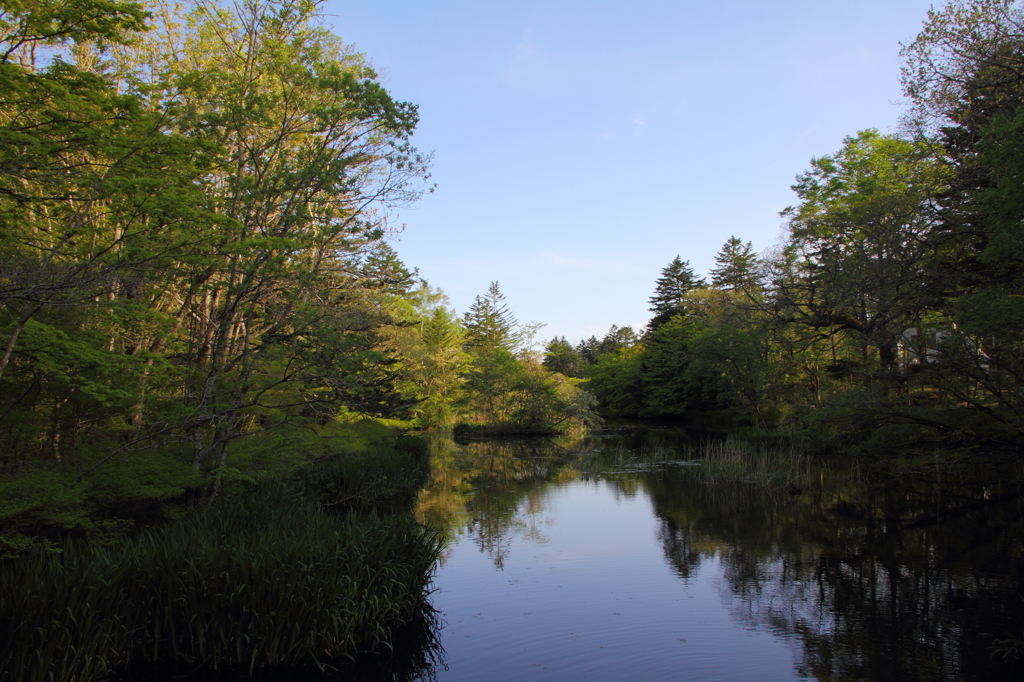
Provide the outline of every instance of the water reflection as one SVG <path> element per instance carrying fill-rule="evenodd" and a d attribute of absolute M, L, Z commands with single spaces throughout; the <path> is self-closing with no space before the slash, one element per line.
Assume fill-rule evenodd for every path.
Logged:
<path fill-rule="evenodd" d="M 682 600 L 680 589 L 712 591 L 739 634 L 723 631 L 708 645 L 727 658 L 732 647 L 749 647 L 749 632 L 764 633 L 785 644 L 794 656 L 778 660 L 788 669 L 761 668 L 762 679 L 875 680 L 1022 679 L 1020 661 L 993 657 L 992 642 L 1024 633 L 1022 502 L 1017 487 L 982 484 L 963 472 L 952 480 L 948 471 L 887 485 L 871 484 L 835 463 L 815 470 L 801 485 L 774 490 L 747 484 L 706 486 L 688 467 L 634 467 L 631 452 L 677 442 L 675 434 L 660 432 L 644 441 L 643 434 L 619 431 L 586 438 L 523 442 L 457 444 L 442 438 L 434 442 L 433 479 L 420 495 L 417 516 L 446 535 L 448 546 L 437 583 L 445 591 L 447 570 L 463 584 L 479 579 L 481 588 L 466 597 L 480 613 L 487 612 L 499 571 L 515 589 L 492 597 L 524 603 L 530 594 L 517 585 L 534 571 L 556 568 L 556 555 L 569 546 L 559 529 L 586 504 L 597 495 L 632 506 L 647 505 L 657 544 L 677 587 L 650 587 L 630 580 L 645 571 L 662 570 L 636 549 L 621 562 L 571 561 L 573 580 L 592 586 L 559 604 L 550 618 L 563 618 L 568 629 L 587 612 L 582 603 L 601 600 L 600 591 L 631 590 L 629 599 Z M 528 655 L 539 655 L 544 646 L 514 629 L 527 627 L 512 618 L 513 606 L 494 605 L 508 622 L 494 625 L 494 668 L 502 668 L 510 654 L 498 644 L 521 637 Z M 702 621 L 681 606 L 662 618 L 663 626 L 700 630 Z M 643 648 L 651 632 L 614 631 L 617 641 Z M 490 573 L 466 556 L 456 568 L 447 566 L 467 545 L 490 563 Z M 460 668 L 461 649 L 442 636 L 450 668 Z M 537 590 L 551 589 L 545 600 L 559 599 L 559 587 L 537 582 Z M 485 665 L 486 648 L 478 645 L 472 651 L 476 665 Z M 684 654 L 674 650 L 663 655 L 675 665 Z M 719 669 L 710 658 L 702 674 Z M 645 675 L 657 677 L 660 669 L 654 663 Z M 582 666 L 594 657 L 581 656 L 572 664 Z M 649 533 L 641 520 L 634 533 Z M 552 638 L 549 646 L 571 647 Z M 612 631 L 595 629 L 595 638 Z M 562 667 L 559 674 L 581 673 Z M 544 627 L 559 630 L 550 619 Z"/>
<path fill-rule="evenodd" d="M 990 633 L 1021 630 L 1021 499 L 1016 490 L 996 492 L 978 484 L 939 485 L 936 481 L 910 480 L 897 485 L 869 485 L 848 475 L 821 476 L 819 485 L 798 495 L 770 494 L 750 488 L 716 489 L 690 485 L 677 475 L 668 474 L 645 479 L 662 526 L 666 554 L 680 576 L 688 576 L 705 557 L 717 555 L 723 563 L 726 585 L 740 601 L 736 616 L 757 627 L 798 635 L 804 645 L 800 673 L 819 679 L 988 679 L 1020 670 L 993 662 Z"/>

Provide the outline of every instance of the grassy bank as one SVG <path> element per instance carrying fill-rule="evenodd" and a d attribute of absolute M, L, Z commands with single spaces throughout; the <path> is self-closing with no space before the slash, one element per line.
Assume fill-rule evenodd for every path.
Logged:
<path fill-rule="evenodd" d="M 0 564 L 0 669 L 10 682 L 89 680 L 134 661 L 175 661 L 198 667 L 252 670 L 266 666 L 301 666 L 319 668 L 391 645 L 392 630 L 421 613 L 430 575 L 439 550 L 437 538 L 414 522 L 407 508 L 423 478 L 427 462 L 425 442 L 404 438 L 394 447 L 373 449 L 308 465 L 283 478 L 235 482 L 215 507 L 105 547 L 67 541 L 61 553 L 39 552 Z"/>

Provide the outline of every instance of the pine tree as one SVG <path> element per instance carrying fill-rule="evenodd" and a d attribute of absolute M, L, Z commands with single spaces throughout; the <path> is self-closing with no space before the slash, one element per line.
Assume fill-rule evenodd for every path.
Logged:
<path fill-rule="evenodd" d="M 713 287 L 725 290 L 739 290 L 747 288 L 757 280 L 757 274 L 758 258 L 754 252 L 751 242 L 743 243 L 737 236 L 731 236 L 723 246 L 721 252 L 714 257 L 718 266 L 711 271 Z"/>
<path fill-rule="evenodd" d="M 570 377 L 577 377 L 581 375 L 584 362 L 570 342 L 563 337 L 556 337 L 549 341 L 545 348 L 543 366 L 553 372 L 557 372 Z"/>
<path fill-rule="evenodd" d="M 678 255 L 662 272 L 662 276 L 656 281 L 656 287 L 654 295 L 649 299 L 654 316 L 648 324 L 648 330 L 652 331 L 677 314 L 685 314 L 685 300 L 688 293 L 693 290 L 707 287 L 707 283 L 701 278 L 697 278 L 688 261 L 682 261 Z"/>
<path fill-rule="evenodd" d="M 633 346 L 638 340 L 634 331 L 631 327 L 627 326 L 621 328 L 613 324 L 605 335 L 598 346 L 598 356 L 618 352 L 619 350 Z"/>
<path fill-rule="evenodd" d="M 513 353 L 518 345 L 517 322 L 504 303 L 505 296 L 501 292 L 497 281 L 490 284 L 487 294 L 483 296 L 477 296 L 469 311 L 464 316 L 464 323 L 466 330 L 465 350 L 480 350 L 484 351 L 503 350 Z"/>
<path fill-rule="evenodd" d="M 593 335 L 590 337 L 580 342 L 576 347 L 576 352 L 585 364 L 590 365 L 596 364 L 599 352 L 600 341 Z"/>
<path fill-rule="evenodd" d="M 385 242 L 380 242 L 374 246 L 366 256 L 360 269 L 363 286 L 367 288 L 393 294 L 407 294 L 416 282 L 418 274 L 418 269 L 409 270 L 400 259 L 392 247 Z"/>

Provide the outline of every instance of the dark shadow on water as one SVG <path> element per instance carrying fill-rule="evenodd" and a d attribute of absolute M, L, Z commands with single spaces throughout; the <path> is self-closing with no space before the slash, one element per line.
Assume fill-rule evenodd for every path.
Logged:
<path fill-rule="evenodd" d="M 924 480 L 867 485 L 842 476 L 822 477 L 821 484 L 795 494 L 773 494 L 748 486 L 693 486 L 680 473 L 647 477 L 647 487 L 661 522 L 659 534 L 668 563 L 683 580 L 689 578 L 710 555 L 711 546 L 723 566 L 724 588 L 734 597 L 733 618 L 749 626 L 796 638 L 802 648 L 798 673 L 817 680 L 869 680 L 880 682 L 907 680 L 1024 680 L 1024 598 L 1024 574 L 1021 567 L 1024 532 L 1024 500 L 1016 486 L 938 485 Z"/>

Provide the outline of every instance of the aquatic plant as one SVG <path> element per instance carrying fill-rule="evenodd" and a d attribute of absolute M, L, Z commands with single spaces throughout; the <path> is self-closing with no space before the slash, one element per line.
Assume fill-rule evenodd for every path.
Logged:
<path fill-rule="evenodd" d="M 10 682 L 75 681 L 92 679 L 130 661 L 172 660 L 199 666 L 250 670 L 269 665 L 326 667 L 334 661 L 390 646 L 391 629 L 412 618 L 423 605 L 440 545 L 435 534 L 415 523 L 410 514 L 383 515 L 373 511 L 332 514 L 329 505 L 312 502 L 307 492 L 345 464 L 323 463 L 318 471 L 302 479 L 308 487 L 278 480 L 238 486 L 217 506 L 116 545 L 101 547 L 66 542 L 61 553 L 41 553 L 0 564 L 0 670 Z"/>
<path fill-rule="evenodd" d="M 731 438 L 724 440 L 709 440 L 697 446 L 673 447 L 661 443 L 647 444 L 632 450 L 620 446 L 612 451 L 614 465 L 632 469 L 646 469 L 685 465 L 691 474 L 710 484 L 745 482 L 775 487 L 795 485 L 808 474 L 810 459 L 807 448 L 794 439 L 787 444 L 772 444 Z"/>
<path fill-rule="evenodd" d="M 733 439 L 706 442 L 690 454 L 692 458 L 700 462 L 700 466 L 695 468 L 696 474 L 707 483 L 746 482 L 778 487 L 795 484 L 807 475 L 809 459 L 806 449 L 794 444 L 784 447 L 772 447 L 762 443 L 756 444 Z"/>

